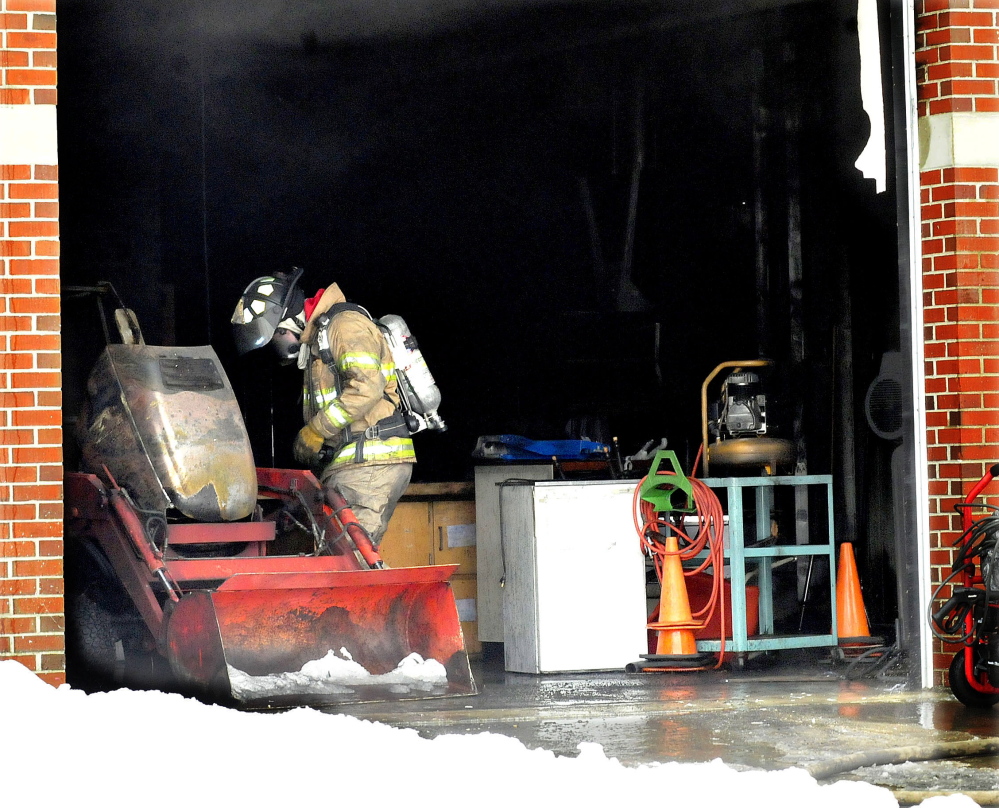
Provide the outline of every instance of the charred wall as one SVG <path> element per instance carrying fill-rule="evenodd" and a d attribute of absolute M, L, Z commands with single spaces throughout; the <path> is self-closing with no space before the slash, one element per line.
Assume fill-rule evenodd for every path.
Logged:
<path fill-rule="evenodd" d="M 543 4 L 500 4 L 486 12 L 457 4 L 434 16 L 414 5 L 407 20 L 377 16 L 377 4 L 352 16 L 327 3 L 179 3 L 66 0 L 60 6 L 60 132 L 64 284 L 110 280 L 140 316 L 149 341 L 214 345 L 234 382 L 260 462 L 286 464 L 298 420 L 298 379 L 263 356 L 235 357 L 227 320 L 244 285 L 258 275 L 294 265 L 305 267 L 309 291 L 333 281 L 376 314 L 400 312 L 416 331 L 444 394 L 445 435 L 418 438 L 419 479 L 467 479 L 476 436 L 504 432 L 559 439 L 570 421 L 590 423 L 595 437 L 619 436 L 624 453 L 664 436 L 689 463 L 699 442 L 699 388 L 718 362 L 766 355 L 777 363 L 770 382 L 775 424 L 805 446 L 809 472 L 840 472 L 845 412 L 857 423 L 852 463 L 861 492 L 872 479 L 883 494 L 883 450 L 862 422 L 863 395 L 885 351 L 898 349 L 898 267 L 893 186 L 880 196 L 852 165 L 869 135 L 859 99 L 855 3 Z M 94 335 L 67 343 L 67 367 L 87 368 L 93 355 Z M 81 328 L 91 314 L 65 307 L 67 334 Z M 82 373 L 67 369 L 67 415 Z M 859 502 L 860 519 L 878 507 L 878 494 Z"/>

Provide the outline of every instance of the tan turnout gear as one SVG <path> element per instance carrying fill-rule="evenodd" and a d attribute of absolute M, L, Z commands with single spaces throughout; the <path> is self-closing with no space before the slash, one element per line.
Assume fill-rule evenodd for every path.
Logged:
<path fill-rule="evenodd" d="M 413 467 L 411 463 L 390 464 L 359 466 L 348 464 L 338 469 L 333 469 L 324 481 L 324 485 L 336 488 L 349 504 L 358 522 L 365 530 L 375 548 L 379 548 L 398 501 L 405 492 L 410 482 Z"/>
<path fill-rule="evenodd" d="M 398 429 L 389 437 L 377 433 L 400 421 L 397 408 L 399 401 L 395 365 L 388 346 L 376 324 L 361 311 L 347 310 L 336 313 L 326 326 L 325 331 L 335 366 L 334 371 L 319 357 L 320 318 L 335 305 L 347 302 L 338 285 L 334 284 L 325 290 L 310 316 L 302 337 L 302 344 L 308 347 L 308 355 L 303 357 L 303 415 L 305 422 L 325 439 L 325 445 L 333 450 L 332 458 L 321 473 L 324 480 L 336 470 L 348 466 L 412 463 L 416 460 L 412 440 L 407 431 Z"/>

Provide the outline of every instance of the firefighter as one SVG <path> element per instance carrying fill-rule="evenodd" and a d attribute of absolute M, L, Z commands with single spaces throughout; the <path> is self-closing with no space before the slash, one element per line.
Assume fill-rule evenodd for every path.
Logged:
<path fill-rule="evenodd" d="M 395 368 L 389 347 L 377 326 L 363 309 L 348 302 L 335 282 L 306 300 L 297 283 L 303 271 L 296 268 L 290 275 L 280 273 L 255 279 L 245 290 L 232 317 L 235 342 L 240 354 L 271 344 L 282 364 L 296 364 L 303 372 L 303 417 L 305 422 L 294 442 L 294 459 L 315 472 L 324 486 L 337 488 L 378 548 L 397 502 L 410 483 L 415 454 L 409 430 L 400 411 Z"/>

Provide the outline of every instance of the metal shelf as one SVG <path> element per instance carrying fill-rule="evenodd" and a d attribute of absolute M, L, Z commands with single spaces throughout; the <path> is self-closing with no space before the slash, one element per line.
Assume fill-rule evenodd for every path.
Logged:
<path fill-rule="evenodd" d="M 730 567 L 732 638 L 725 641 L 725 651 L 738 654 L 759 651 L 834 646 L 838 643 L 836 618 L 835 563 L 835 544 L 832 475 L 788 475 L 763 477 L 708 478 L 700 480 L 711 489 L 726 491 L 725 513 L 728 518 L 724 555 Z M 773 558 L 808 557 L 829 559 L 830 631 L 823 634 L 775 634 L 774 629 L 773 584 Z M 776 487 L 803 489 L 810 486 L 823 487 L 828 524 L 822 541 L 798 544 L 759 544 L 759 537 L 770 535 L 770 521 Z M 756 564 L 759 589 L 759 634 L 749 638 L 747 630 L 747 564 Z M 749 526 L 744 506 L 744 492 L 749 489 L 755 505 L 755 524 Z M 722 643 L 717 640 L 699 640 L 696 647 L 702 651 L 719 651 Z M 752 528 L 752 546 L 747 547 L 747 526 Z"/>

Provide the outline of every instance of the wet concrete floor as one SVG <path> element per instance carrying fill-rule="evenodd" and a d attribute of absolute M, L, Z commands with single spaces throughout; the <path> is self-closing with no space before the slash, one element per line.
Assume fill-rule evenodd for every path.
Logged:
<path fill-rule="evenodd" d="M 999 737 L 999 707 L 973 711 L 956 700 L 947 688 L 910 689 L 901 671 L 874 672 L 828 652 L 768 658 L 721 670 L 634 674 L 611 672 L 534 675 L 505 673 L 501 656 L 491 652 L 472 661 L 479 694 L 473 697 L 354 705 L 337 711 L 418 731 L 425 736 L 489 732 L 515 737 L 530 748 L 545 748 L 560 755 L 575 756 L 580 742 L 599 742 L 607 755 L 628 766 L 667 761 L 702 762 L 719 758 L 735 768 L 768 770 L 810 765 L 856 753 Z M 979 804 L 993 804 L 979 792 L 999 792 L 999 762 L 994 755 L 866 767 L 835 775 L 911 791 L 978 792 Z"/>

